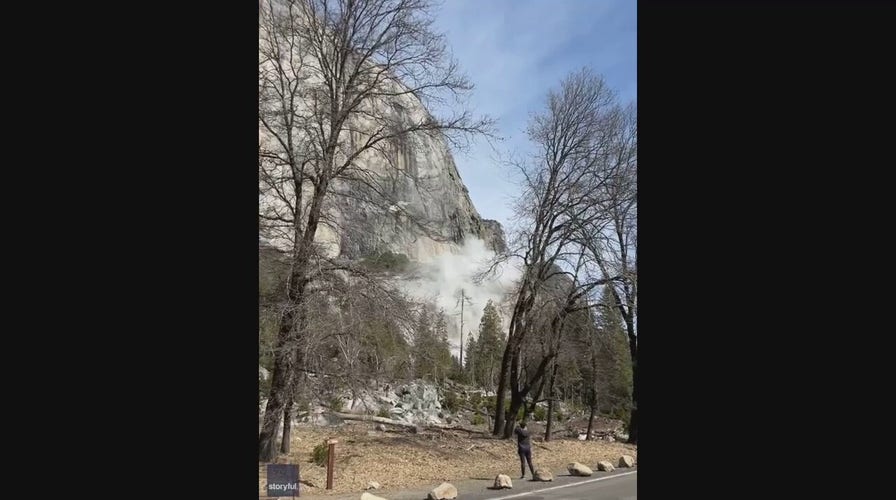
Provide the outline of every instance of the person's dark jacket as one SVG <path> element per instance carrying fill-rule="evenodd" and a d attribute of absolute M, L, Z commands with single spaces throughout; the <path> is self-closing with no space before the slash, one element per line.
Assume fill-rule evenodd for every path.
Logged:
<path fill-rule="evenodd" d="M 517 427 L 514 432 L 517 437 L 518 448 L 523 449 L 530 449 L 531 445 L 530 432 L 526 429 L 519 427 Z"/>

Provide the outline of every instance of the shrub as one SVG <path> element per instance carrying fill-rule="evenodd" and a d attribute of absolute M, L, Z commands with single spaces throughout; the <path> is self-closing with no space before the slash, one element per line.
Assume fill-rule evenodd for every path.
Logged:
<path fill-rule="evenodd" d="M 311 453 L 311 462 L 319 466 L 323 467 L 327 463 L 328 457 L 328 445 L 325 443 L 320 443 L 314 447 Z"/>
<path fill-rule="evenodd" d="M 390 418 L 390 413 L 388 409 L 384 406 L 383 406 L 381 407 L 380 407 L 377 413 L 377 416 L 383 418 Z"/>
<path fill-rule="evenodd" d="M 406 255 L 398 253 L 385 252 L 369 256 L 362 260 L 362 265 L 368 269 L 374 271 L 401 271 L 409 267 L 410 261 Z"/>
<path fill-rule="evenodd" d="M 490 396 L 483 399 L 483 408 L 486 413 L 492 414 L 495 412 L 496 404 L 496 396 Z"/>
<path fill-rule="evenodd" d="M 471 424 L 474 425 L 481 425 L 485 423 L 483 416 L 477 413 L 478 414 L 474 414 L 471 420 Z"/>
<path fill-rule="evenodd" d="M 546 417 L 546 411 L 544 407 L 540 406 L 536 406 L 536 407 L 532 415 L 533 415 L 533 419 L 536 421 L 545 421 Z"/>
<path fill-rule="evenodd" d="M 343 410 L 343 406 L 344 402 L 340 397 L 336 395 L 332 395 L 327 402 L 330 409 L 335 412 L 340 412 Z"/>
<path fill-rule="evenodd" d="M 456 412 L 459 406 L 460 402 L 458 395 L 454 391 L 446 390 L 444 394 L 443 400 L 444 408 L 451 412 Z"/>
<path fill-rule="evenodd" d="M 613 407 L 609 414 L 610 418 L 621 420 L 627 426 L 630 419 L 630 409 L 626 406 L 621 405 Z"/>
<path fill-rule="evenodd" d="M 473 408 L 479 408 L 482 401 L 482 397 L 480 393 L 476 392 L 478 393 L 472 393 L 469 398 L 469 400 Z"/>

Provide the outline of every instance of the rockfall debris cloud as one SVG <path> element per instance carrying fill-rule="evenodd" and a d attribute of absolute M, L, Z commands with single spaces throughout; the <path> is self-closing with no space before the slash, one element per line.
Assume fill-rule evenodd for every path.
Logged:
<path fill-rule="evenodd" d="M 460 299 L 463 293 L 466 299 L 463 309 L 464 342 L 465 344 L 471 331 L 476 338 L 484 306 L 490 298 L 497 305 L 503 320 L 503 330 L 506 336 L 509 317 L 509 311 L 507 305 L 508 294 L 521 274 L 519 266 L 511 262 L 503 264 L 495 274 L 479 283 L 474 280 L 475 276 L 486 268 L 495 254 L 487 248 L 482 240 L 468 236 L 464 245 L 455 251 L 438 255 L 429 263 L 421 264 L 417 278 L 404 283 L 407 292 L 418 298 L 431 300 L 440 308 L 444 309 L 448 325 L 449 339 L 452 345 L 452 353 L 459 356 L 461 313 Z"/>

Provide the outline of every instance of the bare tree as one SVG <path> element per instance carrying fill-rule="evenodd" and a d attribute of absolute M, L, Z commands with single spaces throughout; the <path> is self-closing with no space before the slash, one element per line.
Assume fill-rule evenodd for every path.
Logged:
<path fill-rule="evenodd" d="M 614 173 L 595 195 L 595 207 L 609 223 L 594 224 L 595 218 L 582 217 L 577 226 L 578 238 L 583 248 L 603 278 L 615 277 L 607 282 L 616 307 L 625 325 L 631 359 L 633 376 L 632 407 L 629 425 L 629 442 L 637 443 L 637 207 L 637 109 L 633 103 L 618 111 L 619 119 L 613 133 L 611 153 L 605 159 Z"/>
<path fill-rule="evenodd" d="M 324 271 L 321 262 L 332 255 L 318 237 L 337 235 L 341 228 L 326 209 L 334 196 L 355 196 L 378 206 L 396 206 L 388 188 L 392 176 L 407 175 L 394 167 L 394 145 L 417 134 L 433 134 L 456 143 L 467 134 L 487 131 L 489 123 L 486 119 L 474 120 L 467 111 L 443 120 L 425 112 L 413 114 L 396 112 L 396 108 L 415 106 L 420 109 L 458 97 L 473 88 L 450 58 L 443 37 L 433 30 L 432 5 L 428 0 L 265 0 L 260 10 L 259 111 L 260 132 L 259 165 L 260 224 L 262 231 L 290 247 L 290 269 L 286 292 L 288 306 L 283 308 L 278 332 L 272 382 L 259 439 L 259 460 L 271 461 L 275 454 L 276 431 L 292 392 L 292 376 L 296 371 L 299 340 L 304 336 L 308 285 Z M 374 162 L 386 166 L 385 173 L 369 167 Z"/>
<path fill-rule="evenodd" d="M 612 151 L 613 132 L 619 119 L 614 94 L 601 78 L 584 69 L 569 75 L 561 84 L 559 91 L 549 91 L 546 111 L 534 116 L 529 125 L 528 135 L 538 148 L 534 157 L 518 166 L 524 178 L 523 191 L 517 202 L 517 215 L 525 222 L 513 241 L 513 247 L 504 257 L 515 256 L 523 262 L 523 272 L 509 326 L 508 342 L 502 360 L 497 398 L 494 434 L 509 437 L 513 426 L 505 426 L 505 419 L 515 415 L 525 396 L 532 387 L 532 380 L 521 381 L 519 376 L 520 350 L 522 342 L 535 323 L 535 307 L 549 279 L 563 275 L 569 277 L 575 291 L 567 294 L 565 302 L 571 308 L 593 288 L 617 277 L 604 276 L 594 280 L 582 280 L 579 273 L 588 269 L 581 247 L 576 238 L 578 230 L 585 223 L 596 226 L 607 223 L 606 213 L 598 208 L 607 204 L 598 195 L 613 176 L 613 163 L 606 160 Z M 556 317 L 553 331 L 560 332 L 567 312 Z M 505 415 L 505 390 L 511 389 L 510 411 Z M 543 367 L 534 374 L 540 378 L 551 358 L 545 357 Z"/>

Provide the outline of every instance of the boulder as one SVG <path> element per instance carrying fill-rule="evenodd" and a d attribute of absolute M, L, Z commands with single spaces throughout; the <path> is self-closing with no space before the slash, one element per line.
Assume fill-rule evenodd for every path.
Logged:
<path fill-rule="evenodd" d="M 537 481 L 543 481 L 548 482 L 553 481 L 553 476 L 551 472 L 541 470 L 537 470 L 534 479 Z"/>
<path fill-rule="evenodd" d="M 598 462 L 597 466 L 599 471 L 613 472 L 615 468 L 614 467 L 610 462 L 606 461 L 600 461 L 602 462 Z"/>
<path fill-rule="evenodd" d="M 361 498 L 360 500 L 387 500 L 383 498 L 366 492 L 362 493 Z"/>
<path fill-rule="evenodd" d="M 457 490 L 455 486 L 447 482 L 443 482 L 438 486 L 431 491 L 428 496 L 428 500 L 439 500 L 452 499 L 456 498 L 458 494 Z"/>
<path fill-rule="evenodd" d="M 512 483 L 511 479 L 508 475 L 500 474 L 496 476 L 494 483 L 494 489 L 501 489 L 503 488 L 512 489 Z"/>
<path fill-rule="evenodd" d="M 625 467 L 634 467 L 635 461 L 634 457 L 627 455 L 622 455 L 619 459 L 618 463 L 618 467 L 622 468 Z"/>
<path fill-rule="evenodd" d="M 590 476 L 594 473 L 590 468 L 578 462 L 572 462 L 567 465 L 567 469 L 571 475 L 576 476 Z"/>

